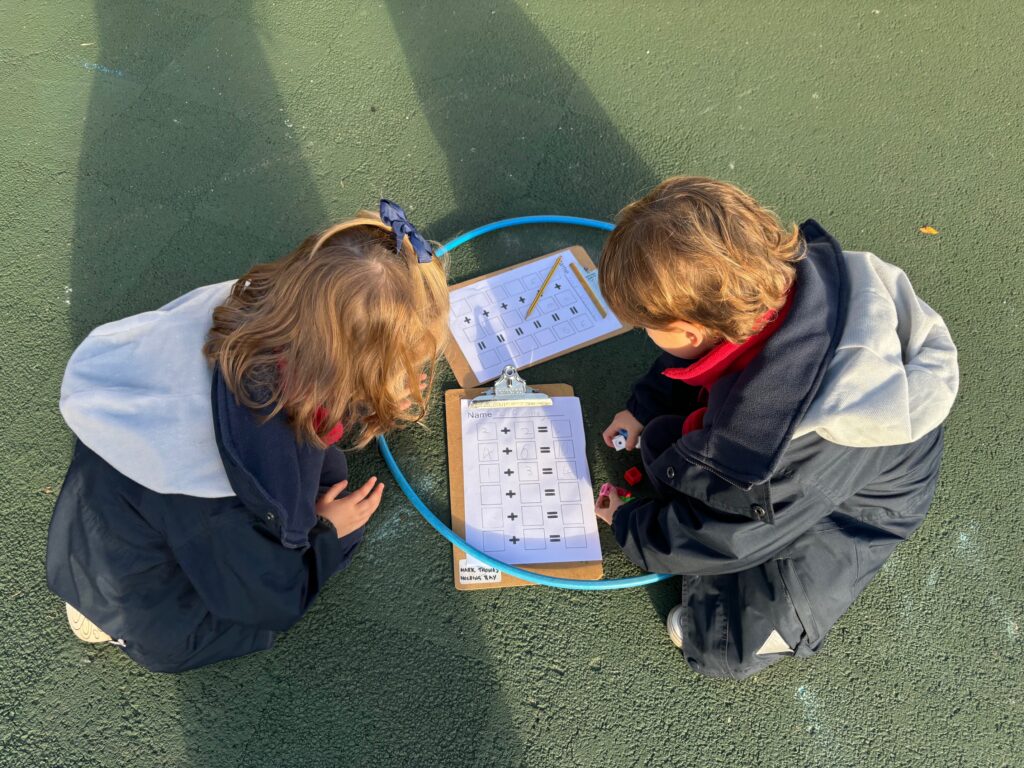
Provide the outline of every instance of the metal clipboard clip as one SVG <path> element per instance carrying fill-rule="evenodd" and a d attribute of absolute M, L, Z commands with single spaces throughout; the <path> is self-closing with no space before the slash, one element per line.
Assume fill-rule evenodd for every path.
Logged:
<path fill-rule="evenodd" d="M 553 402 L 549 396 L 529 387 L 514 366 L 509 365 L 505 367 L 500 377 L 495 381 L 494 386 L 470 401 L 469 406 L 470 410 L 521 407 L 534 407 L 551 406 Z"/>

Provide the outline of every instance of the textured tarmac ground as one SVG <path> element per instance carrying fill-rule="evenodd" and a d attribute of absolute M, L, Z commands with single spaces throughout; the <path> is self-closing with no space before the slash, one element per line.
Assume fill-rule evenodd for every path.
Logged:
<path fill-rule="evenodd" d="M 1022 377 L 1020 203 L 1024 199 L 1022 5 L 996 2 L 608 2 L 344 2 L 337 0 L 0 1 L 0 387 L 0 766 L 962 766 L 1023 766 Z M 923 296 L 946 317 L 961 351 L 962 395 L 949 421 L 943 478 L 930 517 L 912 541 L 901 547 L 811 661 L 784 663 L 742 684 L 692 675 L 667 640 L 662 619 L 677 598 L 677 580 L 649 589 L 587 595 L 537 588 L 466 594 L 452 589 L 450 551 L 392 486 L 356 561 L 273 651 L 175 677 L 149 674 L 112 649 L 75 642 L 43 580 L 47 522 L 72 443 L 57 411 L 60 376 L 72 348 L 97 324 L 160 305 L 191 287 L 229 278 L 291 249 L 304 235 L 386 195 L 401 201 L 426 233 L 438 240 L 506 215 L 561 212 L 607 218 L 658 180 L 674 172 L 710 175 L 738 183 L 789 220 L 817 217 L 847 248 L 871 250 L 905 269 Z M 532 381 L 574 383 L 595 437 L 654 352 L 642 336 L 628 335 L 532 370 Z M 455 254 L 451 277 L 461 280 L 578 241 L 597 255 L 601 239 L 560 227 L 495 235 Z M 442 413 L 437 408 L 426 430 L 408 430 L 391 442 L 410 479 L 436 510 L 449 507 Z M 629 464 L 591 440 L 594 481 L 617 478 Z M 352 459 L 357 477 L 386 470 L 372 449 Z M 608 575 L 635 573 L 619 555 L 607 556 Z M 447 368 L 437 389 L 455 385 Z"/>

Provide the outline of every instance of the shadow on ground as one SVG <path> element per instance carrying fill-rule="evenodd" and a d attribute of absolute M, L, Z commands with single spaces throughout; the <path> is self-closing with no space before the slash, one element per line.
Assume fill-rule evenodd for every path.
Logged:
<path fill-rule="evenodd" d="M 509 0 L 442 9 L 432 4 L 387 0 L 387 6 L 423 111 L 434 138 L 443 151 L 456 204 L 454 213 L 432 225 L 438 233 L 450 233 L 501 215 L 565 212 L 607 218 L 657 181 L 649 166 L 621 135 L 585 83 L 531 21 L 520 5 Z"/>
<path fill-rule="evenodd" d="M 255 263 L 278 257 L 309 232 L 367 200 L 324 199 L 316 177 L 262 47 L 269 41 L 245 0 L 220 13 L 171 4 L 140 5 L 103 1 L 96 4 L 99 57 L 104 63 L 91 97 L 80 158 L 71 280 L 71 329 L 76 340 L 101 323 L 155 307 L 196 286 L 235 277 Z M 182 749 L 194 764 L 267 764 L 519 764 L 533 750 L 553 747 L 520 743 L 505 703 L 493 693 L 507 687 L 480 629 L 481 604 L 452 597 L 449 549 L 427 533 L 411 541 L 391 535 L 407 514 L 404 500 L 392 494 L 371 530 L 371 541 L 351 569 L 333 583 L 310 614 L 270 652 L 172 678 L 153 679 L 101 655 L 93 668 L 126 675 L 124 689 L 138 689 L 180 711 Z M 454 211 L 426 224 L 430 232 L 446 236 L 504 215 L 558 211 L 608 218 L 657 179 L 612 123 L 590 91 L 515 3 L 503 0 L 438 19 L 430 5 L 390 2 L 386 5 L 419 101 L 443 157 L 454 196 Z M 576 381 L 578 394 L 596 407 L 587 413 L 588 429 L 596 434 L 617 404 L 630 373 L 581 378 L 579 368 L 599 370 L 638 343 L 632 335 L 539 368 L 537 381 Z M 596 256 L 602 240 L 593 234 L 544 228 L 503 233 L 453 260 L 453 280 L 479 273 L 483 252 L 489 269 L 580 240 Z M 424 479 L 437 467 L 423 434 L 412 430 L 395 438 L 396 454 L 409 457 L 406 472 Z M 623 458 L 591 455 L 596 481 L 624 470 Z M 675 600 L 675 582 L 649 590 L 662 614 Z M 382 471 L 377 457 L 366 454 L 353 458 L 353 475 Z M 423 482 L 424 494 L 437 508 L 447 506 L 443 484 Z M 629 565 L 612 557 L 610 576 L 633 572 Z M 316 55 L 306 50 L 298 65 L 316 71 Z M 493 606 L 516 605 L 517 598 L 501 597 Z M 401 176 L 388 183 L 401 199 Z"/>
<path fill-rule="evenodd" d="M 254 263 L 275 258 L 330 219 L 275 86 L 275 77 L 262 52 L 264 40 L 246 1 L 230 5 L 231 13 L 191 12 L 188 5 L 103 2 L 96 4 L 99 58 L 106 63 L 93 91 L 82 144 L 72 267 L 72 327 L 76 341 L 101 323 L 155 307 L 197 286 L 238 276 Z M 486 721 L 503 719 L 501 706 L 490 694 L 495 685 L 473 627 L 474 618 L 454 610 L 446 620 L 459 628 L 461 662 L 452 664 L 448 649 L 426 642 L 383 608 L 377 596 L 388 554 L 376 566 L 373 547 L 350 571 L 337 578 L 312 613 L 270 652 L 172 678 L 143 676 L 142 691 L 181 710 L 181 736 L 189 765 L 301 765 L 402 763 L 453 764 Z M 109 653 L 96 658 L 108 674 L 140 678 L 140 673 Z M 353 460 L 353 475 L 379 471 L 377 457 L 365 454 Z M 514 736 L 494 752 L 514 761 L 518 748 Z"/>
<path fill-rule="evenodd" d="M 282 109 L 252 21 L 246 18 L 245 2 L 229 17 L 212 17 L 188 10 L 189 5 L 127 3 L 98 0 L 96 7 L 99 58 L 106 62 L 94 86 L 82 141 L 72 272 L 72 320 L 75 337 L 81 338 L 97 324 L 149 309 L 192 288 L 237 276 L 253 264 L 277 257 L 308 230 L 323 224 L 327 218 L 296 143 L 283 121 L 252 123 L 253 114 L 277 114 Z M 262 150 L 263 164 L 273 169 L 273 183 L 266 183 L 265 168 L 246 167 L 257 150 Z"/>
<path fill-rule="evenodd" d="M 432 230 L 447 236 L 505 216 L 545 213 L 575 214 L 610 220 L 623 205 L 647 191 L 658 179 L 654 171 L 620 133 L 590 90 L 515 2 L 506 0 L 439 11 L 434 5 L 388 0 L 387 6 L 425 116 L 436 142 L 442 148 L 456 205 L 453 213 L 432 224 Z M 645 340 L 632 333 L 545 364 L 525 375 L 535 382 L 571 382 L 584 403 L 591 465 L 596 482 L 618 479 L 637 457 L 612 456 L 597 437 L 613 413 L 624 405 L 632 373 L 613 363 Z M 562 227 L 529 227 L 502 231 L 453 256 L 453 283 L 575 242 L 583 243 L 596 262 L 604 236 L 588 230 Z M 673 580 L 647 589 L 653 603 L 663 618 L 678 599 L 678 581 Z M 607 529 L 603 541 L 613 576 L 630 571 Z M 581 376 L 579 371 L 594 371 L 597 376 Z M 484 264 L 474 257 L 485 254 Z"/>

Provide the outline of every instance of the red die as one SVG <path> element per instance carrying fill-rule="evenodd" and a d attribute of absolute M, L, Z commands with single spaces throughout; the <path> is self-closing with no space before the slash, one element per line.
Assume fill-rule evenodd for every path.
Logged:
<path fill-rule="evenodd" d="M 641 482 L 643 478 L 643 475 L 637 467 L 632 467 L 626 471 L 624 477 L 626 481 L 630 486 L 634 486 Z"/>

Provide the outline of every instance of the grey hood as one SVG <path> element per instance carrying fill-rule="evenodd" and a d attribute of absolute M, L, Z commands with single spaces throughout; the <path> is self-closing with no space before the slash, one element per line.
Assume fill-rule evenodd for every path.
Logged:
<path fill-rule="evenodd" d="M 821 384 L 793 437 L 814 432 L 832 443 L 853 447 L 874 447 L 912 443 L 941 424 L 950 411 L 958 390 L 959 377 L 956 348 L 942 317 L 917 296 L 905 272 L 867 252 L 842 251 L 848 289 L 847 315 L 838 344 Z"/>
<path fill-rule="evenodd" d="M 214 309 L 226 300 L 234 280 L 196 289 L 155 311 L 146 312 L 97 327 L 75 351 L 67 366 L 61 389 L 60 411 L 69 427 L 83 443 L 124 476 L 158 493 L 214 498 L 236 495 L 224 469 L 215 433 L 211 401 L 212 371 L 202 353 Z"/>

